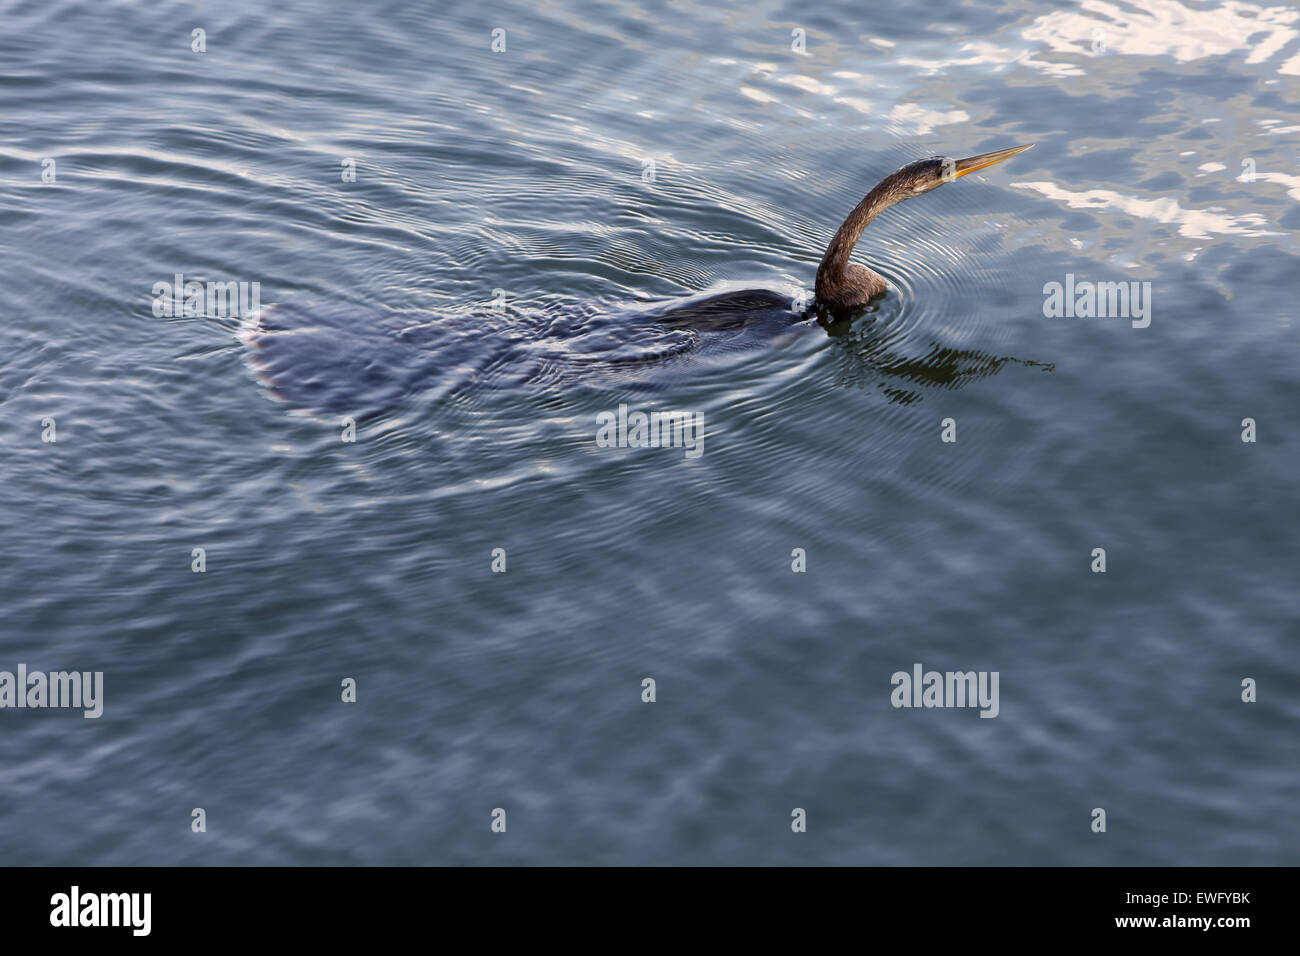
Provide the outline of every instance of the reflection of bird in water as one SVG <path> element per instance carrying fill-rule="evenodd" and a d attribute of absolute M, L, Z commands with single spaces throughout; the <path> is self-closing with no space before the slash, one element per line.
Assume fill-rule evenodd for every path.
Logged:
<path fill-rule="evenodd" d="M 667 367 L 679 370 L 788 337 L 805 320 L 814 319 L 871 370 L 918 385 L 952 388 L 994 373 L 1013 359 L 935 346 L 917 359 L 887 352 L 882 336 L 852 334 L 853 320 L 887 290 L 883 277 L 849 259 L 866 226 L 886 208 L 1029 149 L 1022 145 L 958 160 L 936 157 L 912 162 L 884 178 L 850 213 L 833 236 L 817 271 L 813 307 L 804 310 L 789 294 L 750 288 L 644 305 L 629 311 L 574 306 L 567 317 L 504 315 L 489 317 L 462 314 L 441 316 L 330 306 L 311 308 L 290 304 L 271 306 L 247 320 L 241 334 L 257 372 L 280 398 L 321 410 L 361 413 L 390 407 L 414 391 L 532 385 L 551 388 L 579 384 L 619 384 L 655 388 L 645 373 Z M 915 401 L 919 394 L 901 387 L 885 388 L 893 401 Z"/>
<path fill-rule="evenodd" d="M 923 354 L 909 356 L 891 350 L 889 337 L 870 323 L 854 324 L 849 318 L 821 322 L 828 334 L 841 348 L 839 353 L 848 363 L 845 379 L 864 386 L 874 380 L 892 403 L 911 404 L 923 398 L 923 388 L 958 388 L 970 382 L 996 374 L 1008 363 L 1054 371 L 1054 364 L 997 356 L 978 350 L 949 348 L 932 342 Z"/>

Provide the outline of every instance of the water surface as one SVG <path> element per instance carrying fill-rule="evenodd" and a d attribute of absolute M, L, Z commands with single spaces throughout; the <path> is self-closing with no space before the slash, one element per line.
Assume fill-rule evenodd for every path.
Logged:
<path fill-rule="evenodd" d="M 1300 13 L 1288 4 L 1223 3 L 900 5 L 742 3 L 0 3 L 1 336 L 0 669 L 104 671 L 105 714 L 0 710 L 0 859 L 19 864 L 763 863 L 768 864 L 1296 864 L 1297 852 L 1296 398 Z M 747 286 L 799 297 L 840 219 L 882 175 L 921 155 L 966 155 L 1031 141 L 1036 149 L 892 210 L 869 228 L 858 254 L 892 281 L 890 296 L 846 327 L 736 342 L 622 317 L 671 298 Z M 357 411 L 278 402 L 252 369 L 237 318 L 154 316 L 151 289 L 174 277 L 260 283 L 261 302 L 356 315 L 337 381 L 355 383 L 389 313 L 424 317 L 441 353 L 406 352 L 411 387 Z M 891 675 L 918 662 L 931 669 L 999 671 L 1000 715 L 890 707 Z M 1044 284 L 1078 280 L 1151 282 L 1152 321 L 1044 317 Z M 619 407 L 703 414 L 704 450 L 598 447 L 596 416 Z M 808 833 L 789 832 L 794 807 L 808 811 Z M 1089 832 L 1094 807 L 1108 811 L 1107 833 Z M 508 811 L 507 834 L 489 832 L 496 807 Z M 1258 681 L 1258 703 L 1239 700 L 1245 677 Z M 207 810 L 207 833 L 190 832 L 194 807 Z"/>

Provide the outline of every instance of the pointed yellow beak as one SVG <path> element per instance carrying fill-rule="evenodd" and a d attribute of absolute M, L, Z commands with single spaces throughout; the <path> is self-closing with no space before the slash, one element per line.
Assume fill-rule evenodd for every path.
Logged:
<path fill-rule="evenodd" d="M 967 174 L 999 163 L 1031 148 L 1035 144 L 1029 144 L 995 151 L 963 159 L 956 160 L 953 174 L 953 178 L 959 178 Z"/>

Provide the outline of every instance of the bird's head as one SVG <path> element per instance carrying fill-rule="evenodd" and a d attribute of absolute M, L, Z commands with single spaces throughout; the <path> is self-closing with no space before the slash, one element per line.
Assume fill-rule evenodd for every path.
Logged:
<path fill-rule="evenodd" d="M 1001 162 L 1030 148 L 1032 144 L 998 150 L 962 159 L 935 156 L 915 161 L 901 168 L 889 176 L 881 183 L 893 203 L 921 195 L 971 173 Z"/>

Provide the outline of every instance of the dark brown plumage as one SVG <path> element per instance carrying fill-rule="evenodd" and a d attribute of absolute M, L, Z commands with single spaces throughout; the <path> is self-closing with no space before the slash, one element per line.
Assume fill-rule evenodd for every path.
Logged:
<path fill-rule="evenodd" d="M 906 199 L 921 195 L 957 178 L 1002 161 L 1031 147 L 1027 145 L 992 152 L 958 160 L 941 157 L 933 157 L 913 162 L 890 174 L 868 193 L 843 222 L 829 244 L 817 272 L 815 290 L 818 301 L 833 313 L 845 313 L 866 304 L 886 291 L 887 285 L 883 277 L 867 267 L 850 261 L 852 253 L 866 226 L 884 210 Z"/>

